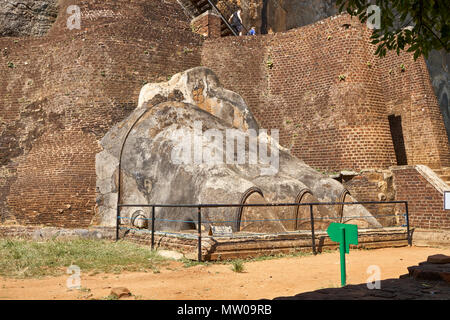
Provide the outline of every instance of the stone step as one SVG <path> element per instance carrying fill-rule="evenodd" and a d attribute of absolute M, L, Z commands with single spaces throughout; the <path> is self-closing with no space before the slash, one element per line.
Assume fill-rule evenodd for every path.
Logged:
<path fill-rule="evenodd" d="M 426 262 L 421 262 L 418 266 L 414 266 L 408 267 L 409 276 L 417 280 L 439 280 L 443 281 L 450 282 L 450 256 L 438 254 L 439 255 L 429 256 Z"/>

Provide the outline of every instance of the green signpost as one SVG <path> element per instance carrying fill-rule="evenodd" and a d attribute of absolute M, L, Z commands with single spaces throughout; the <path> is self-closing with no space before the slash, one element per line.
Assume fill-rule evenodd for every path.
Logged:
<path fill-rule="evenodd" d="M 346 285 L 346 271 L 345 254 L 350 252 L 349 251 L 350 244 L 358 245 L 358 230 L 357 225 L 336 223 L 331 223 L 328 228 L 327 232 L 331 240 L 340 243 L 340 255 L 341 277 L 341 285 L 344 286 Z"/>

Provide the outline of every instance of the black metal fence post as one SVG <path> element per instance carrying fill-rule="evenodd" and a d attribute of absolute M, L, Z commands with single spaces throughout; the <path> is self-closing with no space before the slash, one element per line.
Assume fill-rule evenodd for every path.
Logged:
<path fill-rule="evenodd" d="M 314 205 L 310 205 L 310 215 L 311 227 L 312 245 L 313 254 L 316 255 L 315 237 L 314 224 L 313 206 Z"/>
<path fill-rule="evenodd" d="M 154 250 L 154 241 L 155 225 L 155 206 L 152 206 L 152 213 L 151 235 L 151 249 Z"/>
<path fill-rule="evenodd" d="M 117 211 L 116 216 L 117 214 L 116 221 L 116 239 L 114 240 L 118 241 L 119 239 L 119 232 L 120 216 L 120 207 L 119 204 L 117 207 Z"/>
<path fill-rule="evenodd" d="M 409 246 L 412 246 L 412 239 L 410 233 L 410 227 L 409 218 L 408 203 L 406 200 L 405 202 L 406 220 L 407 231 L 408 243 Z"/>
<path fill-rule="evenodd" d="M 201 243 L 202 237 L 201 224 L 202 226 L 201 219 L 201 208 L 199 205 L 198 210 L 198 261 L 201 262 L 202 260 L 202 252 Z"/>

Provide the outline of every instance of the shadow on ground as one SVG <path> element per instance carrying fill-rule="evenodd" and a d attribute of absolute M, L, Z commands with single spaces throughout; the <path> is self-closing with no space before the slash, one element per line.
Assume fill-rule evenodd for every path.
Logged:
<path fill-rule="evenodd" d="M 406 279 L 388 279 L 380 281 L 380 289 L 368 289 L 367 284 L 350 285 L 340 288 L 332 288 L 322 289 L 310 292 L 301 293 L 294 296 L 280 297 L 275 298 L 274 300 L 450 300 L 450 283 L 443 281 L 425 281 L 415 280 L 411 278 Z"/>

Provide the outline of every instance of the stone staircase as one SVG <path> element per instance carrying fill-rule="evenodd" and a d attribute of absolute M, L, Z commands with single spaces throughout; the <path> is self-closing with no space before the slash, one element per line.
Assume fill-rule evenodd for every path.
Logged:
<path fill-rule="evenodd" d="M 205 12 L 211 10 L 215 12 L 220 16 L 222 20 L 221 27 L 221 37 L 237 35 L 228 22 L 229 17 L 233 14 L 233 10 L 228 5 L 225 1 L 217 0 L 177 0 L 179 4 L 183 7 L 188 15 L 192 18 L 198 17 Z M 248 32 L 244 25 L 244 33 Z"/>
<path fill-rule="evenodd" d="M 444 167 L 439 169 L 435 169 L 433 170 L 449 187 L 450 185 L 450 167 Z"/>

